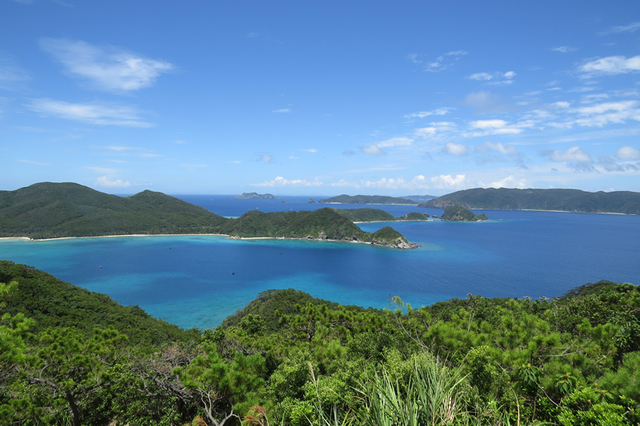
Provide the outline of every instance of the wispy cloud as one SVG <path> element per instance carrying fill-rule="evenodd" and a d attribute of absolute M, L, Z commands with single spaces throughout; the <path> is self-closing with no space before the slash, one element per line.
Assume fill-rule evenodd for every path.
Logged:
<path fill-rule="evenodd" d="M 490 120 L 479 120 L 470 122 L 469 125 L 470 131 L 463 133 L 463 136 L 468 137 L 477 137 L 490 135 L 519 134 L 524 130 L 519 125 L 509 125 L 505 120 L 495 119 Z"/>
<path fill-rule="evenodd" d="M 317 153 L 318 151 L 318 150 L 314 148 L 309 148 L 311 149 L 305 149 L 301 150 L 304 151 L 312 153 Z"/>
<path fill-rule="evenodd" d="M 130 127 L 140 127 L 145 128 L 154 126 L 154 124 L 143 120 L 141 117 L 142 113 L 138 110 L 132 107 L 114 104 L 102 104 L 96 103 L 86 104 L 72 103 L 45 98 L 33 99 L 27 106 L 31 110 L 44 116 L 50 116 L 87 123 L 101 125 L 110 125 Z"/>
<path fill-rule="evenodd" d="M 274 157 L 269 153 L 263 153 L 258 155 L 257 161 L 262 161 L 267 164 L 271 163 L 274 161 Z"/>
<path fill-rule="evenodd" d="M 578 49 L 573 47 L 567 46 L 560 46 L 550 49 L 553 51 L 561 53 L 565 53 L 572 52 L 577 50 Z"/>
<path fill-rule="evenodd" d="M 448 142 L 443 148 L 442 150 L 444 153 L 456 156 L 463 156 L 467 154 L 469 149 L 467 145 L 463 144 L 457 144 L 453 142 Z"/>
<path fill-rule="evenodd" d="M 284 109 L 280 109 L 272 110 L 273 113 L 289 113 L 292 111 L 288 108 L 282 108 Z"/>
<path fill-rule="evenodd" d="M 605 30 L 602 34 L 614 33 L 629 32 L 634 32 L 638 30 L 640 30 L 640 22 L 635 22 L 630 24 L 622 26 L 616 26 L 612 27 L 607 30 Z"/>
<path fill-rule="evenodd" d="M 422 111 L 405 115 L 405 118 L 422 118 L 434 115 L 444 115 L 448 113 L 453 110 L 455 109 L 453 108 L 447 107 L 443 107 L 430 111 Z"/>
<path fill-rule="evenodd" d="M 510 104 L 504 103 L 499 96 L 487 91 L 479 91 L 470 93 L 466 96 L 462 103 L 473 108 L 477 114 L 499 113 L 509 111 L 514 107 Z"/>
<path fill-rule="evenodd" d="M 129 92 L 152 86 L 160 75 L 174 69 L 173 65 L 167 62 L 147 58 L 120 48 L 110 46 L 103 48 L 97 47 L 83 41 L 77 41 L 65 39 L 43 38 L 39 40 L 40 47 L 64 65 L 68 73 L 88 81 L 91 88 L 111 92 Z"/>
<path fill-rule="evenodd" d="M 314 187 L 323 186 L 323 183 L 316 178 L 312 181 L 308 181 L 303 179 L 296 179 L 290 180 L 280 176 L 270 181 L 266 181 L 262 183 L 255 184 L 251 184 L 251 186 L 262 187 Z"/>
<path fill-rule="evenodd" d="M 0 55 L 0 89 L 9 90 L 13 90 L 21 88 L 24 82 L 30 80 L 28 73 L 23 69 L 13 60 L 1 54 Z"/>
<path fill-rule="evenodd" d="M 475 73 L 468 76 L 467 78 L 473 80 L 478 81 L 482 81 L 489 85 L 507 85 L 512 84 L 516 75 L 515 71 L 509 71 L 507 72 L 495 72 L 489 73 L 485 72 Z"/>
<path fill-rule="evenodd" d="M 550 161 L 564 163 L 570 168 L 578 172 L 589 172 L 595 170 L 592 165 L 593 161 L 592 157 L 579 146 L 573 146 L 564 151 L 560 150 L 545 150 L 540 152 L 540 156 L 549 158 Z"/>
<path fill-rule="evenodd" d="M 451 68 L 459 58 L 467 54 L 468 52 L 461 50 L 456 51 L 452 51 L 440 56 L 436 60 L 427 63 L 424 69 L 429 72 L 440 72 L 445 70 Z M 414 58 L 411 60 L 415 62 L 416 58 Z"/>

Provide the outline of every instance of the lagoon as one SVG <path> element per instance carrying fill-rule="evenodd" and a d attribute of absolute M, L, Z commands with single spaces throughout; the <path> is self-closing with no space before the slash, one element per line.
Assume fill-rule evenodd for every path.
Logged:
<path fill-rule="evenodd" d="M 416 307 L 454 298 L 464 298 L 470 293 L 490 297 L 556 297 L 574 287 L 603 279 L 619 282 L 640 283 L 640 216 L 546 212 L 473 210 L 489 217 L 488 222 L 460 223 L 434 221 L 359 224 L 363 230 L 371 232 L 390 224 L 413 242 L 424 245 L 420 249 L 405 251 L 355 244 L 319 241 L 269 240 L 233 240 L 218 236 L 165 236 L 88 238 L 42 241 L 0 240 L 0 259 L 28 264 L 73 284 L 108 295 L 123 305 L 138 305 L 154 316 L 186 328 L 196 327 L 201 329 L 213 327 L 267 289 L 294 288 L 318 297 L 341 303 L 380 308 L 387 307 L 390 296 L 397 295 Z M 308 197 L 285 197 L 287 204 L 280 200 L 241 200 L 228 196 L 213 195 L 197 196 L 177 196 L 223 216 L 237 216 L 256 208 L 262 211 L 313 210 L 327 205 L 307 203 Z M 440 215 L 442 210 L 420 209 L 414 206 L 358 206 L 381 208 L 397 216 L 416 211 Z M 341 208 L 359 207 L 352 205 L 330 205 Z"/>

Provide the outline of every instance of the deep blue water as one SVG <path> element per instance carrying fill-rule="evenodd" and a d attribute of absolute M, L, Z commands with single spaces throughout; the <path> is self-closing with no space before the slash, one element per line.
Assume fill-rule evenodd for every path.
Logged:
<path fill-rule="evenodd" d="M 573 287 L 605 279 L 617 282 L 640 283 L 640 216 L 514 211 L 484 211 L 491 220 L 478 223 L 455 223 L 435 221 L 394 223 L 390 224 L 412 241 L 423 245 L 421 249 L 404 251 L 347 243 L 270 240 L 235 240 L 214 236 L 180 236 L 93 238 L 44 241 L 0 240 L 0 258 L 34 266 L 73 284 L 109 295 L 123 305 L 137 304 L 152 315 L 186 328 L 206 328 L 215 326 L 267 289 L 293 288 L 305 291 L 314 296 L 346 304 L 386 308 L 390 295 L 398 295 L 416 307 L 456 297 L 463 298 L 469 293 L 490 297 L 559 296 Z M 287 204 L 280 200 L 242 200 L 221 196 L 179 196 L 223 216 L 237 216 L 256 208 L 262 211 L 309 210 L 327 206 L 307 203 L 308 197 L 285 197 Z M 418 209 L 414 206 L 377 206 L 397 216 L 416 211 L 440 215 L 442 210 Z M 362 230 L 375 231 L 388 223 L 360 224 Z M 351 205 L 335 205 L 331 207 L 355 208 Z"/>

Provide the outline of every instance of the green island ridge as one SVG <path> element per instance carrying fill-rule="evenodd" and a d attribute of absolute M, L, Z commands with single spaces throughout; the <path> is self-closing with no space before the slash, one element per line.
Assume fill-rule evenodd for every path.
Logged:
<path fill-rule="evenodd" d="M 323 203 L 350 204 L 400 204 L 417 205 L 417 202 L 410 199 L 386 196 L 372 195 L 374 196 L 361 195 L 351 196 L 344 194 L 332 197 L 327 199 L 323 199 L 318 202 Z"/>
<path fill-rule="evenodd" d="M 399 221 L 425 221 L 430 215 L 416 212 L 409 213 L 400 217 L 396 217 L 389 213 L 383 210 L 370 208 L 352 209 L 340 209 L 334 208 L 333 210 L 353 222 Z"/>
<path fill-rule="evenodd" d="M 470 222 L 483 221 L 488 219 L 485 214 L 477 215 L 472 212 L 464 207 L 460 206 L 446 206 L 444 213 L 440 217 L 441 220 L 450 221 L 466 222 Z"/>
<path fill-rule="evenodd" d="M 258 211 L 251 211 L 236 219 L 230 219 L 215 214 L 203 208 L 164 194 L 147 190 L 130 197 L 121 197 L 102 193 L 75 183 L 50 183 L 46 182 L 13 191 L 0 191 L 0 237 L 28 237 L 34 239 L 120 235 L 216 234 L 239 238 L 290 238 L 314 240 L 327 240 L 365 243 L 392 248 L 411 249 L 419 246 L 409 242 L 399 232 L 387 227 L 373 233 L 364 232 L 358 226 L 328 207 L 314 211 L 263 213 Z"/>
<path fill-rule="evenodd" d="M 573 189 L 539 189 L 477 188 L 454 192 L 418 205 L 418 207 L 435 208 L 443 208 L 453 205 L 457 205 L 472 209 L 519 210 L 540 210 L 574 212 L 601 213 L 640 214 L 640 193 L 627 191 L 603 192 L 589 192 Z"/>
<path fill-rule="evenodd" d="M 367 309 L 317 299 L 293 289 L 265 291 L 214 330 L 183 330 L 149 316 L 138 306 L 123 307 L 104 295 L 81 289 L 28 266 L 0 260 L 0 424 L 7 425 L 223 425 L 228 426 L 439 425 L 591 425 L 610 426 L 637 425 L 640 420 L 640 287 L 604 281 L 577 287 L 558 297 L 483 298 L 477 294 L 415 309 L 397 297 L 390 298 L 389 310 Z"/>
<path fill-rule="evenodd" d="M 259 194 L 255 192 L 250 192 L 252 193 L 243 193 L 240 195 L 235 196 L 235 198 L 240 199 L 275 199 L 276 197 L 271 194 L 267 193 L 268 194 Z"/>

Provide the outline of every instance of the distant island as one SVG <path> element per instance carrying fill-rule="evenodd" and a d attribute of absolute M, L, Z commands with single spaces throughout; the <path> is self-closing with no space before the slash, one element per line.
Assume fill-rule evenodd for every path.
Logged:
<path fill-rule="evenodd" d="M 415 205 L 419 203 L 410 199 L 386 196 L 372 195 L 374 196 L 361 195 L 351 196 L 344 194 L 341 195 L 321 200 L 320 203 L 352 204 L 402 204 Z"/>
<path fill-rule="evenodd" d="M 553 211 L 599 213 L 640 214 L 640 193 L 627 191 L 605 192 L 588 192 L 572 189 L 524 189 L 490 188 L 486 189 L 476 188 L 456 192 L 419 204 L 418 207 L 439 208 L 455 205 L 463 206 L 467 208 L 505 210 L 538 210 Z"/>
<path fill-rule="evenodd" d="M 425 221 L 430 215 L 421 213 L 415 212 L 404 215 L 400 217 L 396 217 L 389 213 L 383 210 L 370 208 L 352 209 L 342 209 L 334 208 L 333 210 L 353 222 L 368 222 L 391 221 Z"/>
<path fill-rule="evenodd" d="M 400 233 L 388 226 L 373 233 L 364 232 L 350 220 L 329 208 L 312 211 L 264 213 L 257 211 L 251 211 L 236 219 L 226 218 L 215 214 L 206 209 L 164 194 L 147 190 L 129 197 L 122 197 L 106 194 L 75 183 L 54 183 L 44 182 L 13 191 L 0 191 L 0 237 L 25 237 L 36 239 L 122 235 L 212 234 L 225 235 L 235 238 L 281 238 L 356 242 L 402 249 L 415 248 L 419 246 L 408 242 Z"/>
<path fill-rule="evenodd" d="M 438 198 L 437 196 L 429 195 L 409 195 L 401 197 L 402 198 L 413 200 L 419 202 L 424 202 L 428 201 L 432 199 Z"/>
<path fill-rule="evenodd" d="M 488 219 L 485 214 L 477 215 L 470 211 L 464 207 L 460 206 L 447 206 L 444 212 L 439 219 L 446 221 L 469 222 L 483 221 Z"/>
<path fill-rule="evenodd" d="M 235 198 L 240 199 L 275 199 L 276 197 L 271 194 L 267 193 L 268 194 L 259 194 L 255 192 L 250 192 L 252 193 L 243 193 L 240 195 L 235 196 Z"/>

